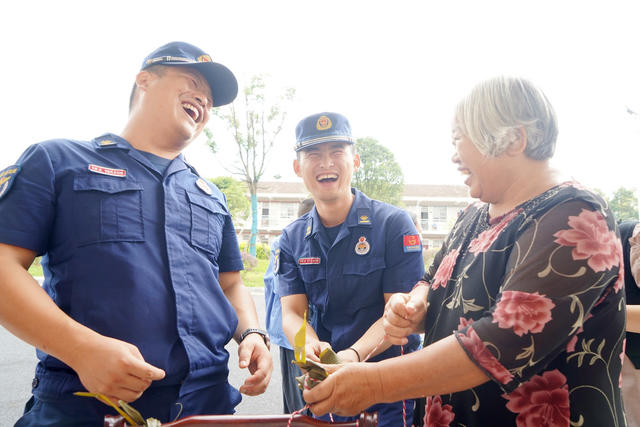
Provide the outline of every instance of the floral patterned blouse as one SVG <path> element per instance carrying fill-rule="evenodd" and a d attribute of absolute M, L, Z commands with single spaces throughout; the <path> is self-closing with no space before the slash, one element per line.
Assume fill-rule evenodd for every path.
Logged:
<path fill-rule="evenodd" d="M 621 246 L 613 216 L 599 196 L 573 182 L 559 185 L 524 203 L 505 215 L 489 220 L 487 204 L 477 203 L 471 205 L 462 213 L 424 278 L 430 284 L 429 305 L 426 321 L 425 346 L 453 333 L 469 357 L 492 381 L 469 390 L 448 395 L 426 397 L 424 423 L 429 426 L 601 426 L 616 427 L 626 425 L 620 390 L 622 361 L 625 339 L 625 307 L 621 261 Z"/>

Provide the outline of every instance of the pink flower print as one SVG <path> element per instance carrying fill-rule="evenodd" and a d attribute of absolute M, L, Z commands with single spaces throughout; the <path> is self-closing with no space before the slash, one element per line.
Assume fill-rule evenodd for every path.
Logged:
<path fill-rule="evenodd" d="M 616 294 L 617 293 L 624 287 L 624 269 L 620 267 L 618 274 L 617 279 L 613 287 L 613 288 Z"/>
<path fill-rule="evenodd" d="M 449 427 L 455 416 L 452 410 L 452 406 L 448 404 L 442 406 L 442 401 L 441 396 L 430 397 L 427 398 L 425 408 L 424 425 L 427 427 Z"/>
<path fill-rule="evenodd" d="M 484 344 L 473 328 L 473 326 L 469 326 L 465 334 L 459 334 L 458 336 L 462 344 L 474 360 L 502 384 L 506 384 L 512 380 L 513 376 L 491 353 Z"/>
<path fill-rule="evenodd" d="M 513 219 L 523 210 L 519 209 L 510 212 L 502 217 L 497 224 L 493 225 L 488 229 L 479 234 L 474 240 L 472 240 L 469 246 L 469 252 L 470 252 L 476 255 L 480 252 L 484 253 L 488 250 L 497 238 L 500 233 L 509 223 Z"/>
<path fill-rule="evenodd" d="M 506 407 L 511 411 L 518 414 L 516 421 L 517 427 L 570 426 L 570 411 L 568 386 L 566 382 L 566 377 L 557 369 L 533 377 L 509 394 L 504 396 L 508 401 Z"/>
<path fill-rule="evenodd" d="M 493 313 L 493 323 L 498 323 L 499 327 L 504 329 L 513 328 L 514 333 L 519 336 L 529 332 L 534 333 L 540 333 L 544 328 L 545 324 L 552 319 L 551 310 L 555 305 L 549 298 L 536 292 L 532 293 L 517 291 L 504 291 Z"/>
<path fill-rule="evenodd" d="M 450 278 L 456 263 L 457 258 L 459 253 L 459 248 L 457 248 L 448 253 L 442 260 L 434 276 L 432 286 L 432 290 L 436 290 L 439 286 L 446 287 L 447 283 Z"/>
<path fill-rule="evenodd" d="M 572 256 L 574 260 L 588 259 L 587 264 L 595 272 L 603 271 L 616 265 L 620 265 L 620 259 L 621 249 L 618 248 L 621 244 L 614 231 L 610 231 L 603 216 L 598 212 L 583 209 L 579 215 L 569 217 L 568 225 L 572 228 L 558 231 L 554 235 L 556 238 L 555 242 L 564 246 L 573 246 Z"/>

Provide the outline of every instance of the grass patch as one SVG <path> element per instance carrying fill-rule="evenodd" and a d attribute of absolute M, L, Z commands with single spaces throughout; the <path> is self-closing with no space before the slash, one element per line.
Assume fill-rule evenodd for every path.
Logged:
<path fill-rule="evenodd" d="M 258 258 L 256 267 L 250 270 L 245 270 L 241 271 L 241 275 L 245 286 L 250 287 L 264 287 L 264 275 L 268 266 L 269 260 L 259 259 Z"/>

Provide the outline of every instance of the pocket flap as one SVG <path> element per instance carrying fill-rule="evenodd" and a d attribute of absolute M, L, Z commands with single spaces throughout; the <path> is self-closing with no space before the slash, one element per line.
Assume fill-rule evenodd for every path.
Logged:
<path fill-rule="evenodd" d="M 201 207 L 211 212 L 211 213 L 228 215 L 229 214 L 220 203 L 216 200 L 208 196 L 195 193 L 187 192 L 186 193 L 190 203 Z"/>
<path fill-rule="evenodd" d="M 139 191 L 144 190 L 142 186 L 134 180 L 126 178 L 113 177 L 103 176 L 95 174 L 90 174 L 86 175 L 79 175 L 74 177 L 73 189 L 76 191 L 98 191 L 111 194 L 126 191 Z"/>

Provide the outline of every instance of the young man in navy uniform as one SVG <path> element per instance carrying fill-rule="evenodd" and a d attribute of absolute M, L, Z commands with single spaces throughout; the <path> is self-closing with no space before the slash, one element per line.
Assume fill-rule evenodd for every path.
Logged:
<path fill-rule="evenodd" d="M 273 368 L 266 333 L 260 329 L 252 298 L 242 283 L 239 271 L 243 267 L 235 233 L 224 195 L 186 163 L 181 151 L 200 134 L 209 118 L 211 108 L 231 103 L 237 94 L 237 83 L 233 73 L 196 46 L 176 41 L 159 48 L 146 58 L 135 80 L 128 121 L 121 135 L 107 134 L 87 142 L 54 140 L 32 145 L 15 164 L 0 172 L 0 307 L 0 322 L 15 335 L 36 347 L 39 360 L 33 382 L 33 396 L 17 426 L 65 425 L 70 426 L 102 425 L 104 414 L 115 414 L 114 410 L 94 399 L 73 396 L 74 392 L 86 390 L 130 402 L 144 415 L 167 422 L 179 415 L 232 413 L 242 397 L 228 382 L 228 354 L 224 347 L 232 337 L 239 342 L 239 365 L 251 372 L 239 392 L 254 396 L 265 391 Z M 37 255 L 41 255 L 45 279 L 42 288 L 26 271 Z"/>
<path fill-rule="evenodd" d="M 317 361 L 321 351 L 330 346 L 344 362 L 361 362 L 372 352 L 371 362 L 401 355 L 400 347 L 392 347 L 385 342 L 381 319 L 386 301 L 395 291 L 407 292 L 424 275 L 424 266 L 419 236 L 408 214 L 403 210 L 370 198 L 350 186 L 352 175 L 360 165 L 360 158 L 354 151 L 354 142 L 348 120 L 340 114 L 326 112 L 306 117 L 296 127 L 296 147 L 297 157 L 294 161 L 294 170 L 302 179 L 315 200 L 315 208 L 285 228 L 281 236 L 278 275 L 278 286 L 282 304 L 283 330 L 292 344 L 295 334 L 302 324 L 304 313 L 310 302 L 317 309 L 316 330 L 307 325 L 306 353 L 308 358 Z M 403 414 L 403 402 L 373 405 L 368 411 L 379 411 L 380 426 L 402 426 Z M 406 401 L 406 418 L 409 422 L 412 418 L 413 401 Z M 335 421 L 349 419 L 334 416 Z M 354 389 L 354 394 L 367 391 Z"/>

